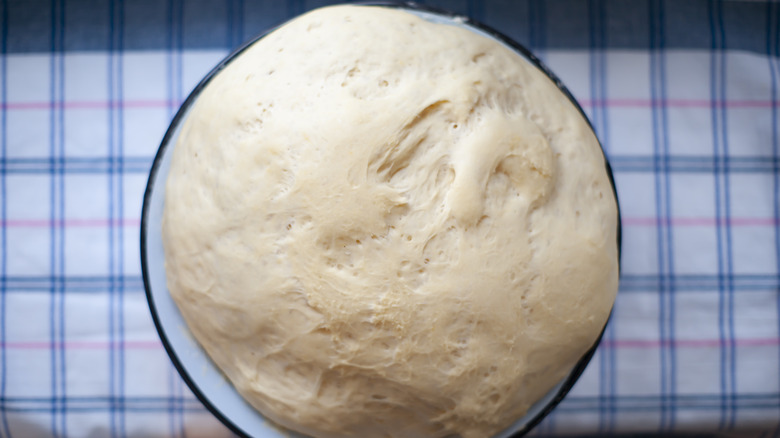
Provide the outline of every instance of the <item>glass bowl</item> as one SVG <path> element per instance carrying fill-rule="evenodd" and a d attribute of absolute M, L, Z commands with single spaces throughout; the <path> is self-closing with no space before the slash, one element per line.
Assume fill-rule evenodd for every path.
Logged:
<path fill-rule="evenodd" d="M 247 42 L 230 54 L 202 79 L 183 103 L 173 119 L 163 139 L 152 165 L 144 197 L 141 226 L 141 257 L 144 285 L 153 320 L 162 342 L 175 367 L 194 394 L 214 415 L 236 434 L 242 437 L 266 438 L 299 437 L 304 436 L 281 428 L 268 420 L 243 399 L 194 338 L 167 289 L 161 229 L 165 189 L 173 148 L 182 125 L 192 105 L 206 85 L 227 65 L 247 48 L 265 36 L 266 32 Z M 584 119 L 588 120 L 582 109 L 560 80 L 526 48 L 491 28 L 466 17 L 449 12 L 412 3 L 396 3 L 374 2 L 371 6 L 399 8 L 429 21 L 461 27 L 497 41 L 517 53 L 549 77 L 581 113 Z M 600 334 L 598 340 L 581 358 L 567 376 L 531 407 L 525 415 L 499 434 L 495 438 L 519 437 L 527 433 L 558 405 L 578 379 L 589 362 L 601 338 Z M 617 196 L 611 169 L 605 157 L 605 165 L 617 201 Z M 618 219 L 617 242 L 619 256 L 621 240 L 620 222 Z"/>

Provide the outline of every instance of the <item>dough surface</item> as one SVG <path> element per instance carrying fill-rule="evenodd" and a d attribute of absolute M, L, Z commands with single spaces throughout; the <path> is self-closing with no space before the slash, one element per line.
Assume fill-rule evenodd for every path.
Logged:
<path fill-rule="evenodd" d="M 616 204 L 598 142 L 580 113 L 545 75 L 505 46 L 463 28 L 427 22 L 404 11 L 375 7 L 341 6 L 313 10 L 266 36 L 234 60 L 209 83 L 192 108 L 176 144 L 166 190 L 163 231 L 168 287 L 196 338 L 239 391 L 260 412 L 281 425 L 317 437 L 490 437 L 507 427 L 571 371 L 577 361 L 596 340 L 610 312 L 618 284 Z"/>

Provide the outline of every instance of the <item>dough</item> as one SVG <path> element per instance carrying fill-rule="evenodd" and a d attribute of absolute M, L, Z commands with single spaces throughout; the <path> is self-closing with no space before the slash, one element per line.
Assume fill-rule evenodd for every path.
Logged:
<path fill-rule="evenodd" d="M 616 204 L 598 142 L 580 113 L 545 75 L 505 46 L 463 28 L 427 22 L 404 11 L 377 7 L 339 6 L 317 10 L 298 18 L 255 43 L 215 77 L 196 100 L 176 144 L 167 184 L 163 228 L 168 287 L 195 337 L 246 400 L 267 417 L 284 426 L 317 437 L 489 437 L 507 427 L 570 372 L 575 363 L 592 346 L 606 321 L 618 287 Z"/>

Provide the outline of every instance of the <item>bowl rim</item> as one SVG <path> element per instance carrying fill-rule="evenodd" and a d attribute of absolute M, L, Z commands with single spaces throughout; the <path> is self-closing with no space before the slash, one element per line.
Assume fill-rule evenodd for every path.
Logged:
<path fill-rule="evenodd" d="M 221 70 L 252 45 L 272 32 L 300 15 L 297 15 L 260 33 L 244 42 L 226 56 L 200 80 L 180 106 L 170 123 L 165 133 L 153 160 L 144 192 L 140 228 L 140 251 L 142 275 L 145 293 L 155 328 L 166 352 L 178 373 L 198 400 L 223 424 L 232 432 L 242 438 L 252 438 L 252 435 L 241 429 L 206 396 L 192 377 L 179 358 L 162 325 L 152 292 L 152 288 L 147 259 L 147 230 L 149 226 L 149 213 L 154 185 L 164 157 L 179 126 L 190 108 L 201 92 Z M 617 239 L 618 274 L 621 267 L 622 239 L 621 213 L 612 168 L 590 120 L 578 102 L 558 77 L 538 58 L 527 48 L 495 29 L 470 17 L 444 9 L 407 1 L 366 1 L 347 4 L 411 10 L 438 15 L 477 29 L 504 44 L 519 54 L 546 75 L 576 108 L 588 125 L 598 143 L 604 159 L 605 167 L 615 200 L 617 213 Z M 514 433 L 509 438 L 517 438 L 525 435 L 541 422 L 566 396 L 580 377 L 591 360 L 605 332 L 612 315 L 612 308 L 608 318 L 594 343 L 581 357 L 564 380 L 555 396 L 533 417 Z"/>

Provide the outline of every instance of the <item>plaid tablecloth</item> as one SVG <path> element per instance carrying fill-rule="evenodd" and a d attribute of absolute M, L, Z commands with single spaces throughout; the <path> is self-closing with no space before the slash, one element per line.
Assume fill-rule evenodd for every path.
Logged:
<path fill-rule="evenodd" d="M 780 4 L 772 2 L 655 1 L 506 1 L 439 2 L 435 5 L 471 15 L 529 46 L 563 79 L 591 117 L 614 168 L 623 216 L 622 282 L 613 317 L 592 363 L 565 401 L 533 432 L 538 435 L 629 433 L 716 432 L 761 437 L 780 436 L 780 115 Z M 152 158 L 176 107 L 203 75 L 232 48 L 257 33 L 322 2 L 294 0 L 284 2 L 214 1 L 2 1 L 0 2 L 0 426 L 0 437 L 210 437 L 231 436 L 184 386 L 159 343 L 144 296 L 139 264 L 139 223 L 142 196 Z"/>

